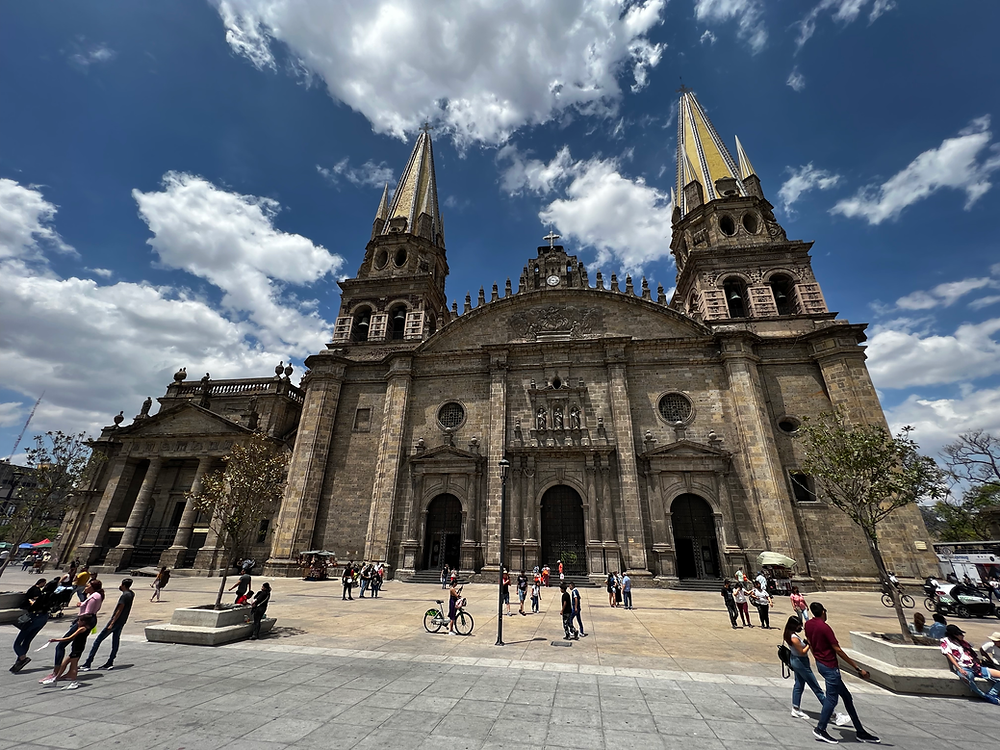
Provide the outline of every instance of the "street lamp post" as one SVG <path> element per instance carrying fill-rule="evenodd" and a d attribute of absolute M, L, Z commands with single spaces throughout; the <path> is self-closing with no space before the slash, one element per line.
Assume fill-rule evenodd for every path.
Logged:
<path fill-rule="evenodd" d="M 498 617 L 497 640 L 495 645 L 500 646 L 505 645 L 503 638 L 503 585 L 505 550 L 506 520 L 506 486 L 510 462 L 504 457 L 499 463 L 501 486 L 500 525 L 499 556 L 500 560 L 498 590 Z"/>

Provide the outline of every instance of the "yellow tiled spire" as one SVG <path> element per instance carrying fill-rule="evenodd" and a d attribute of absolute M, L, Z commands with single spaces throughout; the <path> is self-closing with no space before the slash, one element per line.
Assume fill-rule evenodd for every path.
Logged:
<path fill-rule="evenodd" d="M 437 193 L 432 144 L 429 134 L 429 126 L 425 126 L 418 137 L 412 153 L 394 193 L 388 209 L 388 219 L 382 234 L 389 233 L 395 219 L 402 218 L 407 220 L 405 232 L 417 234 L 417 221 L 422 214 L 427 214 L 431 220 L 431 237 L 435 238 L 440 237 L 443 245 L 444 228 L 440 214 Z"/>
<path fill-rule="evenodd" d="M 740 173 L 740 179 L 745 179 L 756 173 L 749 159 L 746 154 L 738 136 L 735 137 L 736 142 L 737 156 Z"/>
<path fill-rule="evenodd" d="M 682 217 L 688 210 L 683 191 L 684 186 L 695 180 L 701 184 L 706 202 L 719 198 L 714 182 L 723 177 L 735 177 L 740 195 L 747 195 L 742 182 L 741 171 L 691 90 L 682 89 L 679 105 L 677 159 L 677 194 Z"/>
<path fill-rule="evenodd" d="M 380 220 L 384 222 L 388 220 L 389 212 L 388 183 L 385 183 L 383 192 L 375 219 L 376 221 Z"/>

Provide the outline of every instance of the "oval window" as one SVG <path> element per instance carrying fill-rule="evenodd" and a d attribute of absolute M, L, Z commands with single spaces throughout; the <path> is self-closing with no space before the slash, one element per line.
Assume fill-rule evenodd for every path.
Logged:
<path fill-rule="evenodd" d="M 394 262 L 397 267 L 402 267 L 406 263 L 407 257 L 407 252 L 405 248 L 400 248 L 395 252 Z"/>
<path fill-rule="evenodd" d="M 742 224 L 745 230 L 750 234 L 756 234 L 759 230 L 759 222 L 756 214 L 752 212 L 747 212 L 742 217 Z"/>
<path fill-rule="evenodd" d="M 448 402 L 439 409 L 438 416 L 438 421 L 443 427 L 453 429 L 458 427 L 464 421 L 465 413 L 464 409 L 461 404 L 454 402 Z"/>
<path fill-rule="evenodd" d="M 388 253 L 386 250 L 382 250 L 376 255 L 375 262 L 375 267 L 381 270 L 387 265 L 388 261 Z"/>
<path fill-rule="evenodd" d="M 658 404 L 658 409 L 661 416 L 664 420 L 671 424 L 679 422 L 686 422 L 690 419 L 692 412 L 692 405 L 690 400 L 684 394 L 678 393 L 668 393 L 661 397 Z"/>
<path fill-rule="evenodd" d="M 736 232 L 736 225 L 731 215 L 723 214 L 719 217 L 718 224 L 720 229 L 725 236 L 733 236 Z"/>

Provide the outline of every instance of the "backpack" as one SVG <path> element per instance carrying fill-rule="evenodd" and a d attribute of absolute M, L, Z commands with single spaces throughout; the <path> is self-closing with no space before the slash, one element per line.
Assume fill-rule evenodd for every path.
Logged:
<path fill-rule="evenodd" d="M 786 644 L 782 643 L 777 646 L 777 651 L 779 660 L 782 666 L 782 677 L 787 679 L 791 674 L 790 661 L 791 653 L 790 649 Z"/>

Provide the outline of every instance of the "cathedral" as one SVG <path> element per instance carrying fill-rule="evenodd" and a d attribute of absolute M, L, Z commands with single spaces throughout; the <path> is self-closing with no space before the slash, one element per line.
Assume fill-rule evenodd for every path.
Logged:
<path fill-rule="evenodd" d="M 149 400 L 128 426 L 121 413 L 94 444 L 106 459 L 61 530 L 60 556 L 76 556 L 105 571 L 157 564 L 208 575 L 225 566 L 213 526 L 185 498 L 235 443 L 260 430 L 290 453 L 288 481 L 279 511 L 259 528 L 257 554 L 266 575 L 299 575 L 298 556 L 306 550 L 330 550 L 341 559 L 384 561 L 398 580 L 448 565 L 472 579 L 492 579 L 501 564 L 501 516 L 504 509 L 504 565 L 515 570 L 561 561 L 568 574 L 601 578 L 609 571 L 628 571 L 636 585 L 672 586 L 685 579 L 715 579 L 753 568 L 761 550 L 783 553 L 796 561 L 795 576 L 817 588 L 870 587 L 876 574 L 863 537 L 845 514 L 818 498 L 794 437 L 802 419 L 838 408 L 854 422 L 885 422 L 864 358 L 865 325 L 848 323 L 830 312 L 810 263 L 811 242 L 788 239 L 738 138 L 734 158 L 691 91 L 680 94 L 671 250 L 677 266 L 676 288 L 671 297 L 641 279 L 592 273 L 551 234 L 507 281 L 449 308 L 445 291 L 448 265 L 431 138 L 422 131 L 393 193 L 383 192 L 362 262 L 354 277 L 341 281 L 341 308 L 325 350 L 310 355 L 298 387 L 283 362 L 267 377 L 193 382 L 180 369 L 152 415 Z M 911 506 L 897 511 L 883 531 L 886 562 L 901 576 L 924 576 L 937 568 L 919 512 Z"/>

